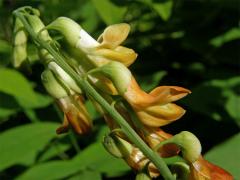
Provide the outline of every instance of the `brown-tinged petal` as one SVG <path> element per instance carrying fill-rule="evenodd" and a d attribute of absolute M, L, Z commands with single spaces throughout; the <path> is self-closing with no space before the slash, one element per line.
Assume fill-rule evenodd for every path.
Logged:
<path fill-rule="evenodd" d="M 179 100 L 180 99 L 191 93 L 191 91 L 187 89 L 181 87 L 175 86 L 160 86 L 154 89 L 154 90 L 150 92 L 150 95 L 155 97 L 157 99 L 161 100 L 160 103 L 164 104 Z"/>
<path fill-rule="evenodd" d="M 68 132 L 68 131 L 70 127 L 69 128 L 69 123 L 65 114 L 64 117 L 63 124 L 59 127 L 57 128 L 56 133 L 58 134 L 62 134 Z"/>
<path fill-rule="evenodd" d="M 162 129 L 158 128 L 150 128 L 146 127 L 145 129 L 145 133 L 144 138 L 147 143 L 151 148 L 155 148 L 159 143 L 172 137 L 172 135 L 163 131 Z M 178 146 L 174 144 L 167 144 L 163 146 L 157 151 L 159 152 L 161 157 L 169 157 L 174 156 L 178 154 L 180 150 Z"/>
<path fill-rule="evenodd" d="M 108 26 L 100 36 L 98 39 L 101 43 L 99 47 L 103 47 L 107 48 L 112 49 L 116 47 L 122 43 L 127 37 L 130 31 L 130 27 L 129 25 L 125 23 L 120 23 L 122 24 L 116 24 Z"/>
<path fill-rule="evenodd" d="M 185 96 L 190 93 L 190 91 L 184 88 L 176 86 L 161 86 L 156 88 L 151 92 L 148 94 L 141 89 L 134 78 L 135 77 L 132 77 L 131 82 L 128 88 L 126 93 L 124 95 L 125 97 L 132 106 L 140 109 L 143 108 L 154 105 L 159 104 L 165 104 L 170 102 L 175 101 Z"/>
<path fill-rule="evenodd" d="M 92 123 L 89 116 L 87 111 L 84 105 L 83 106 L 82 98 L 78 95 L 72 95 L 67 97 L 59 99 L 58 102 L 58 103 L 60 107 L 63 111 L 65 116 L 64 119 L 63 125 L 59 128 L 57 129 L 57 133 L 61 133 L 66 132 L 69 126 L 73 128 L 73 129 L 76 133 L 81 134 L 88 133 L 92 128 Z"/>
<path fill-rule="evenodd" d="M 191 164 L 190 165 L 190 175 L 189 179 L 192 180 L 233 180 L 233 179 L 232 175 L 223 169 L 211 163 L 204 159 L 203 158 L 201 155 L 198 160 Z"/>
<path fill-rule="evenodd" d="M 166 125 L 180 118 L 184 115 L 185 111 L 184 109 L 177 105 L 172 103 L 167 103 L 169 104 L 161 105 L 157 105 L 148 107 L 143 110 L 135 110 L 137 115 L 142 123 L 147 126 L 154 127 L 158 127 Z"/>

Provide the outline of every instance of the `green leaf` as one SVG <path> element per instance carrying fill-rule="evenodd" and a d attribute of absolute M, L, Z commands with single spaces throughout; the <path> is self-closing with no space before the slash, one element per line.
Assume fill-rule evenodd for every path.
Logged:
<path fill-rule="evenodd" d="M 0 39 L 0 53 L 10 53 L 12 49 L 11 44 L 8 42 L 4 40 Z"/>
<path fill-rule="evenodd" d="M 102 178 L 101 179 L 101 174 L 97 172 L 89 170 L 84 170 L 86 171 L 81 171 L 74 176 L 73 176 L 67 179 L 70 180 L 101 180 Z"/>
<path fill-rule="evenodd" d="M 33 88 L 29 82 L 23 75 L 16 71 L 11 69 L 3 68 L 1 69 L 0 70 L 0 92 L 1 92 L 5 93 L 14 97 L 20 105 L 24 108 L 32 108 L 43 107 L 47 105 L 52 101 L 48 96 L 44 96 L 40 94 L 33 91 Z"/>
<path fill-rule="evenodd" d="M 205 158 L 211 162 L 225 169 L 231 173 L 234 177 L 236 179 L 240 179 L 240 170 L 239 172 L 240 163 L 239 158 L 240 160 L 240 133 L 239 133 L 234 136 L 221 144 L 215 147 L 208 152 L 206 153 Z"/>
<path fill-rule="evenodd" d="M 160 0 L 163 2 L 152 3 L 152 6 L 154 10 L 158 13 L 161 18 L 165 21 L 169 19 L 171 15 L 172 10 L 173 2 L 172 0 Z"/>
<path fill-rule="evenodd" d="M 81 171 L 88 169 L 90 169 L 100 173 L 106 172 L 115 173 L 117 174 L 129 169 L 125 164 L 121 164 L 118 159 L 113 158 L 111 155 L 106 152 L 101 143 L 98 142 L 89 146 L 81 152 L 71 160 L 61 161 L 52 161 L 40 164 L 38 164 L 29 169 L 18 177 L 17 179 L 19 180 L 32 179 L 38 180 L 47 179 L 49 180 L 54 179 L 62 179 Z M 99 167 L 100 163 L 103 168 Z M 106 166 L 103 166 L 103 164 L 106 164 Z"/>
<path fill-rule="evenodd" d="M 236 93 L 231 93 L 231 94 L 227 100 L 226 104 L 225 105 L 227 111 L 231 117 L 235 120 L 236 120 L 237 123 L 240 128 L 240 96 L 235 94 Z"/>
<path fill-rule="evenodd" d="M 38 160 L 39 162 L 43 162 L 49 160 L 51 158 L 55 157 L 59 155 L 62 155 L 63 153 L 64 152 L 70 148 L 71 146 L 71 144 L 65 144 L 57 142 L 52 142 L 54 143 L 51 143 L 50 147 L 40 156 Z"/>
<path fill-rule="evenodd" d="M 7 120 L 5 119 L 12 115 L 16 113 L 20 108 L 18 105 L 18 104 L 15 99 L 11 96 L 7 94 L 0 92 L 0 120 Z"/>
<path fill-rule="evenodd" d="M 86 31 L 90 33 L 94 31 L 95 30 L 96 30 L 98 24 L 100 19 L 97 14 L 95 7 L 92 5 L 91 1 L 88 1 L 81 7 L 82 17 L 84 20 L 81 24 L 81 25 Z"/>
<path fill-rule="evenodd" d="M 92 2 L 98 13 L 104 22 L 108 25 L 110 25 L 115 23 L 119 23 L 123 21 L 123 17 L 126 12 L 127 8 L 122 6 L 118 6 L 115 4 L 113 4 L 111 0 L 93 0 L 90 2 Z"/>
<path fill-rule="evenodd" d="M 3 170 L 13 165 L 20 164 L 25 165 L 29 165 L 33 164 L 37 155 L 52 138 L 56 137 L 55 130 L 58 126 L 58 124 L 54 123 L 50 123 L 45 122 L 47 123 L 37 123 L 20 126 L 11 129 L 1 133 L 0 136 L 0 140 L 1 144 L 0 149 L 0 170 Z"/>
<path fill-rule="evenodd" d="M 57 161 L 52 161 L 36 165 L 29 169 L 25 172 L 16 178 L 18 180 L 32 180 L 30 179 L 39 180 L 47 179 L 50 180 L 61 179 L 71 175 L 72 174 L 76 173 L 77 171 L 83 169 L 80 167 L 76 167 L 74 163 L 71 161 L 65 161 L 55 160 Z"/>
<path fill-rule="evenodd" d="M 89 100 L 87 100 L 85 104 L 85 106 L 87 110 L 90 115 L 91 119 L 96 119 L 100 117 L 101 117 L 99 113 L 96 109 L 92 102 Z"/>
<path fill-rule="evenodd" d="M 236 27 L 237 28 L 233 28 L 223 34 L 220 35 L 210 40 L 210 44 L 216 47 L 220 47 L 221 46 L 225 43 L 229 42 L 236 39 L 240 39 L 240 28 Z"/>

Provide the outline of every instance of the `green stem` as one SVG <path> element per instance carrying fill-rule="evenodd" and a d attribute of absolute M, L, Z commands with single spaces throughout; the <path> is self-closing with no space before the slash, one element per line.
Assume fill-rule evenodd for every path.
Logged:
<path fill-rule="evenodd" d="M 90 96 L 104 108 L 119 125 L 123 130 L 124 132 L 131 141 L 133 143 L 144 153 L 159 170 L 164 179 L 169 180 L 173 180 L 175 179 L 173 175 L 171 173 L 168 167 L 164 161 L 159 155 L 157 152 L 152 151 L 152 149 L 145 144 L 145 143 L 126 121 L 110 104 L 106 102 L 104 98 L 100 96 L 96 90 L 94 89 L 90 83 L 74 71 L 65 61 L 64 57 L 63 57 L 51 46 L 43 40 L 39 38 L 35 32 L 33 31 L 31 27 L 22 13 L 17 11 L 14 11 L 14 15 L 20 19 L 24 25 L 27 31 L 31 36 L 35 42 L 41 46 L 41 47 L 46 49 L 54 58 L 53 61 L 59 65 L 62 69 L 72 77 L 83 91 Z"/>

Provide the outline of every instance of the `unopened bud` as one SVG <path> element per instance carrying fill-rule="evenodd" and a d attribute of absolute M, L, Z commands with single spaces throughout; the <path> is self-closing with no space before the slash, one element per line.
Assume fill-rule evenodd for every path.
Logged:
<path fill-rule="evenodd" d="M 96 46 L 100 44 L 94 39 L 85 31 L 81 28 L 81 26 L 71 19 L 66 17 L 60 17 L 58 18 L 47 26 L 48 29 L 52 29 L 57 31 L 61 33 L 64 37 L 69 45 L 76 48 L 83 50 L 86 48 L 91 48 Z"/>
<path fill-rule="evenodd" d="M 17 18 L 16 17 L 14 28 L 14 39 L 13 56 L 13 66 L 16 68 L 20 67 L 23 63 L 27 61 L 27 34 L 21 21 Z"/>
<path fill-rule="evenodd" d="M 43 28 L 45 28 L 45 26 L 41 20 L 37 15 L 33 15 L 27 14 L 29 15 L 26 15 L 28 21 L 33 29 L 35 33 L 37 33 L 39 37 L 40 37 L 45 41 L 50 41 L 51 39 L 51 37 L 49 35 L 47 30 Z"/>
<path fill-rule="evenodd" d="M 193 134 L 187 131 L 182 131 L 182 132 L 176 135 L 169 139 L 162 142 L 161 144 L 163 145 L 167 144 L 171 144 L 171 143 L 175 144 L 179 146 L 182 152 L 183 158 L 189 162 L 192 163 L 194 162 L 200 157 L 201 153 L 201 146 L 200 142 L 197 137 Z"/>
<path fill-rule="evenodd" d="M 45 69 L 41 76 L 42 82 L 45 88 L 50 95 L 55 98 L 58 99 L 68 96 L 68 93 L 67 92 L 57 80 L 53 74 L 48 68 L 46 71 Z"/>
<path fill-rule="evenodd" d="M 103 144 L 105 148 L 109 153 L 118 158 L 127 158 L 131 153 L 133 149 L 133 147 L 130 143 L 118 136 L 112 133 L 113 134 L 108 135 L 104 137 Z"/>
<path fill-rule="evenodd" d="M 54 62 L 50 62 L 48 65 L 49 70 L 50 69 L 58 76 L 63 80 L 64 84 L 66 84 L 69 88 L 75 92 L 80 93 L 78 94 L 82 93 L 81 89 L 79 87 L 73 79 L 59 66 Z"/>

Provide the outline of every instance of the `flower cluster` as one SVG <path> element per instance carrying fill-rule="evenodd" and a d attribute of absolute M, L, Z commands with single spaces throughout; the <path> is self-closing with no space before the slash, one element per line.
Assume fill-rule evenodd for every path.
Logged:
<path fill-rule="evenodd" d="M 184 178 L 197 180 L 210 179 L 216 180 L 217 179 L 232 179 L 232 176 L 227 172 L 219 167 L 212 164 L 204 159 L 201 154 L 201 145 L 196 136 L 189 132 L 183 131 L 175 135 L 168 134 L 160 128 L 177 120 L 183 116 L 185 112 L 183 108 L 173 103 L 191 93 L 191 90 L 176 86 L 159 86 L 148 93 L 143 91 L 128 68 L 137 58 L 137 53 L 133 50 L 122 45 L 126 39 L 130 31 L 130 26 L 125 23 L 112 25 L 106 28 L 96 41 L 74 21 L 65 17 L 60 17 L 46 26 L 42 22 L 39 17 L 39 13 L 35 10 L 31 10 L 32 12 L 26 15 L 28 22 L 32 27 L 36 34 L 56 49 L 59 53 L 74 70 L 77 73 L 88 81 L 108 103 L 113 105 L 115 109 L 119 112 L 150 148 L 162 157 L 180 156 L 181 151 L 182 162 L 177 162 L 171 165 L 171 169 L 177 178 L 185 177 Z M 46 89 L 51 96 L 55 98 L 60 108 L 64 114 L 63 124 L 57 129 L 57 133 L 64 133 L 71 127 L 76 133 L 81 134 L 89 132 L 93 126 L 88 113 L 84 105 L 84 93 L 72 78 L 57 64 L 53 60 L 53 56 L 47 51 L 40 46 L 39 49 L 39 54 L 46 68 L 42 74 L 42 81 Z M 145 177 L 151 178 L 158 177 L 160 173 L 153 163 L 131 142 L 123 132 L 120 127 L 104 109 L 95 102 L 93 98 L 90 98 L 104 118 L 111 131 L 108 135 L 104 137 L 103 145 L 113 156 L 124 159 L 131 168 Z M 27 58 L 26 46 L 27 44 L 27 35 L 20 20 L 16 17 L 15 24 L 15 32 L 14 63 L 16 67 L 20 66 Z M 57 32 L 62 37 L 56 41 L 48 34 L 52 31 Z"/>

